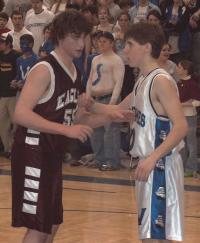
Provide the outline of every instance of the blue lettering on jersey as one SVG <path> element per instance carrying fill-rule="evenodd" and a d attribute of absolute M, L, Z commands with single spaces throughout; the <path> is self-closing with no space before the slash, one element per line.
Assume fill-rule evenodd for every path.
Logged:
<path fill-rule="evenodd" d="M 135 113 L 135 120 L 139 126 L 140 125 L 142 127 L 146 126 L 145 125 L 145 118 L 146 118 L 144 113 L 143 113 L 140 111 L 135 107 L 132 108 Z"/>

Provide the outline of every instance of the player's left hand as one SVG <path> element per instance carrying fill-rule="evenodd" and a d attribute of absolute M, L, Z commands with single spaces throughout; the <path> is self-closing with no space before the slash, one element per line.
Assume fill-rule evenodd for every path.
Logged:
<path fill-rule="evenodd" d="M 88 111 L 90 111 L 92 106 L 93 106 L 94 102 L 94 100 L 85 93 L 84 93 L 80 95 L 78 99 L 78 105 L 79 107 L 83 107 Z"/>
<path fill-rule="evenodd" d="M 135 180 L 142 181 L 147 181 L 150 174 L 153 169 L 154 169 L 155 165 L 156 162 L 149 157 L 143 160 L 140 160 L 137 167 L 135 171 Z"/>

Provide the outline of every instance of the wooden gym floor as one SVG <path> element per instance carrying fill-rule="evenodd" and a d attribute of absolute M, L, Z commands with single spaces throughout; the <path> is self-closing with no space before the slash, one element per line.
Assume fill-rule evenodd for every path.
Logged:
<path fill-rule="evenodd" d="M 139 243 L 137 231 L 137 216 L 135 204 L 134 183 L 132 176 L 134 172 L 126 168 L 119 171 L 101 172 L 97 169 L 93 169 L 81 166 L 79 167 L 71 167 L 67 164 L 63 164 L 63 194 L 64 216 L 64 222 L 60 228 L 55 239 L 55 243 Z M 21 243 L 25 229 L 15 229 L 10 226 L 11 212 L 11 188 L 10 165 L 10 161 L 0 157 L 0 243 Z M 200 243 L 200 179 L 188 178 L 185 181 L 185 238 L 184 243 Z"/>

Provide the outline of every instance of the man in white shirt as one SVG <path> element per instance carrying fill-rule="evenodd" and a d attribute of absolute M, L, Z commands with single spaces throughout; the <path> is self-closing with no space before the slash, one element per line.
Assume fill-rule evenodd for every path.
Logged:
<path fill-rule="evenodd" d="M 43 30 L 45 26 L 52 22 L 54 15 L 54 14 L 46 9 L 43 8 L 43 0 L 31 0 L 32 6 L 33 11 L 31 11 L 26 15 L 25 22 L 25 27 L 33 34 L 35 42 L 34 43 L 33 51 L 37 54 L 38 54 L 39 48 L 41 45 L 43 41 Z"/>
<path fill-rule="evenodd" d="M 14 10 L 11 15 L 11 19 L 14 27 L 15 28 L 8 33 L 13 37 L 13 49 L 20 51 L 20 46 L 19 41 L 21 36 L 25 34 L 29 34 L 31 35 L 33 34 L 24 27 L 23 14 L 20 12 L 16 10 Z"/>

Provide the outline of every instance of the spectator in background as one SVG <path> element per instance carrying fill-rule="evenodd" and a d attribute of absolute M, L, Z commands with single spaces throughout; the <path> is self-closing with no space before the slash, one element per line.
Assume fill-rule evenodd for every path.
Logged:
<path fill-rule="evenodd" d="M 52 51 L 54 50 L 54 46 L 52 42 L 51 35 L 51 23 L 44 27 L 43 33 L 44 35 L 44 40 L 39 50 L 39 55 L 40 57 L 44 57 L 48 56 L 51 52 Z"/>
<path fill-rule="evenodd" d="M 153 10 L 150 10 L 147 16 L 148 23 L 149 22 L 153 24 L 157 24 L 161 25 L 162 16 L 161 16 L 160 12 L 155 9 L 151 9 Z"/>
<path fill-rule="evenodd" d="M 96 31 L 98 32 L 93 32 L 91 35 L 91 43 L 92 47 L 91 54 L 89 54 L 87 58 L 86 72 L 85 79 L 84 77 L 83 82 L 84 88 L 86 88 L 87 83 L 91 69 L 92 61 L 94 57 L 100 54 L 99 48 L 98 45 L 98 41 L 99 37 L 98 37 L 101 32 L 102 31 Z"/>
<path fill-rule="evenodd" d="M 15 9 L 16 10 L 20 12 L 25 16 L 27 12 L 31 7 L 31 0 L 7 0 L 7 3 L 6 3 L 4 11 L 5 11 L 10 17 L 12 13 Z"/>
<path fill-rule="evenodd" d="M 120 95 L 123 81 L 124 73 L 124 64 L 120 57 L 113 52 L 114 39 L 113 35 L 109 32 L 99 32 L 98 36 L 99 40 L 98 43 L 99 49 L 101 54 L 95 57 L 92 62 L 92 66 L 89 78 L 87 84 L 86 92 L 89 96 L 94 98 L 97 103 L 110 104 L 117 104 L 120 100 Z M 99 166 L 99 170 L 113 170 L 120 169 L 120 129 L 119 124 L 112 123 L 103 127 L 96 128 L 93 133 L 91 138 L 91 142 L 94 154 L 94 159 L 92 162 L 93 166 Z"/>
<path fill-rule="evenodd" d="M 121 57 L 124 63 L 125 67 L 125 71 L 121 93 L 121 99 L 124 99 L 133 89 L 135 77 L 134 72 L 134 68 L 129 66 L 124 53 L 125 41 L 124 37 L 127 30 L 129 26 L 130 22 L 130 18 L 127 11 L 122 11 L 119 15 L 117 20 L 117 24 L 115 26 L 113 30 L 113 33 L 115 40 L 114 48 L 116 53 Z"/>
<path fill-rule="evenodd" d="M 113 30 L 114 25 L 110 22 L 110 14 L 108 8 L 103 6 L 100 6 L 98 9 L 98 16 L 99 24 L 93 28 L 93 32 L 101 30 L 101 31 L 105 31 L 112 32 Z"/>
<path fill-rule="evenodd" d="M 141 21 L 145 21 L 147 18 L 148 13 L 153 9 L 156 9 L 160 14 L 161 12 L 159 8 L 159 7 L 151 3 L 147 0 L 139 0 L 138 3 L 129 9 L 129 13 L 131 20 L 132 23 L 140 22 Z"/>
<path fill-rule="evenodd" d="M 56 0 L 43 0 L 43 4 L 45 5 L 48 10 L 50 10 L 55 1 Z"/>
<path fill-rule="evenodd" d="M 58 14 L 64 11 L 65 11 L 66 5 L 69 1 L 70 0 L 59 0 L 55 1 L 55 2 L 51 8 L 51 12 L 55 14 Z"/>
<path fill-rule="evenodd" d="M 34 40 L 32 35 L 28 34 L 25 34 L 20 37 L 20 47 L 22 54 L 17 60 L 16 64 L 17 66 L 17 74 L 15 78 L 16 79 L 12 81 L 11 86 L 12 87 L 21 90 L 24 84 L 27 77 L 28 73 L 33 65 L 37 62 L 39 58 L 33 51 Z"/>
<path fill-rule="evenodd" d="M 20 51 L 20 45 L 19 40 L 20 42 L 20 37 L 25 34 L 33 35 L 32 34 L 32 33 L 25 28 L 24 25 L 23 14 L 17 10 L 14 10 L 11 15 L 11 19 L 14 27 L 14 29 L 9 32 L 13 39 L 13 49 Z"/>
<path fill-rule="evenodd" d="M 25 19 L 25 27 L 31 32 L 32 32 L 34 39 L 34 45 L 33 49 L 34 53 L 38 54 L 39 49 L 43 41 L 43 30 L 45 26 L 52 22 L 54 15 L 54 14 L 46 9 L 43 8 L 43 0 L 31 0 L 32 6 L 33 11 L 32 11 L 28 14 L 27 15 Z"/>
<path fill-rule="evenodd" d="M 168 41 L 171 46 L 171 54 L 170 59 L 176 63 L 178 62 L 181 57 L 181 55 L 179 47 L 179 32 L 177 28 L 179 22 L 182 16 L 186 9 L 186 8 L 182 6 L 182 4 L 181 0 L 173 0 L 172 3 L 167 6 L 166 11 L 164 18 L 164 25 L 165 33 L 167 33 L 167 37 Z"/>
<path fill-rule="evenodd" d="M 66 4 L 65 9 L 65 10 L 72 9 L 76 9 L 74 10 L 80 11 L 81 8 L 80 5 L 75 2 L 71 1 L 73 2 L 70 1 Z"/>
<path fill-rule="evenodd" d="M 121 10 L 118 4 L 115 3 L 114 0 L 105 0 L 105 6 L 108 7 L 109 12 L 112 20 L 114 24 L 116 22 L 119 15 L 121 11 Z"/>
<path fill-rule="evenodd" d="M 0 13 L 3 9 L 5 4 L 3 0 L 0 0 Z M 4 150 L 2 140 L 1 142 L 1 137 L 0 140 L 0 152 L 2 152 Z"/>
<path fill-rule="evenodd" d="M 122 12 L 123 11 L 129 12 L 130 7 L 131 9 L 132 4 L 131 0 L 120 0 L 119 2 L 119 6 Z"/>
<path fill-rule="evenodd" d="M 83 14 L 93 26 L 97 25 L 98 23 L 97 12 L 98 12 L 97 8 L 93 5 L 85 5 L 81 10 L 81 11 Z"/>
<path fill-rule="evenodd" d="M 0 136 L 2 140 L 4 147 L 5 156 L 8 157 L 10 156 L 11 147 L 13 138 L 14 129 L 12 125 L 13 114 L 14 112 L 16 100 L 16 89 L 14 89 L 10 86 L 13 79 L 15 79 L 17 71 L 16 65 L 16 61 L 20 54 L 12 48 L 12 43 L 13 41 L 11 36 L 7 33 L 3 33 L 0 37 Z"/>
<path fill-rule="evenodd" d="M 4 33 L 6 33 L 10 31 L 10 29 L 6 27 L 7 23 L 8 23 L 9 17 L 7 14 L 8 13 L 2 12 L 0 12 L 0 35 Z"/>
<path fill-rule="evenodd" d="M 185 139 L 186 144 L 181 153 L 183 160 L 185 171 L 185 177 L 197 176 L 198 167 L 197 154 L 197 139 L 196 135 L 197 123 L 197 112 L 195 108 L 196 104 L 200 105 L 200 102 L 196 102 L 197 100 L 200 101 L 200 89 L 197 84 L 192 75 L 193 73 L 193 65 L 191 61 L 187 60 L 181 60 L 177 66 L 177 74 L 180 79 L 178 83 L 177 82 L 181 104 L 182 102 L 183 111 L 189 126 L 189 130 Z"/>
<path fill-rule="evenodd" d="M 0 0 L 0 13 L 2 11 L 5 5 L 5 4 L 4 0 Z"/>
<path fill-rule="evenodd" d="M 170 55 L 171 47 L 169 43 L 165 43 L 161 50 L 159 58 L 158 57 L 157 62 L 160 68 L 162 68 L 168 72 L 177 82 L 178 80 L 178 78 L 176 74 L 176 63 L 172 62 L 174 61 L 169 60 Z"/>
<path fill-rule="evenodd" d="M 93 6 L 98 7 L 98 0 L 83 0 L 83 7 L 88 6 Z"/>
<path fill-rule="evenodd" d="M 200 76 L 200 8 L 191 16 L 190 21 L 189 23 L 193 33 L 192 48 L 192 58 L 194 65 L 194 70 L 196 74 Z"/>

